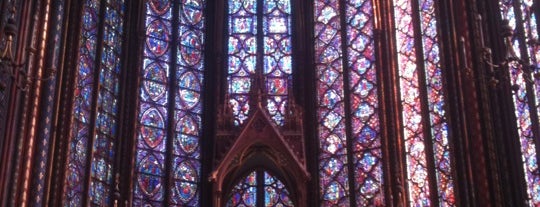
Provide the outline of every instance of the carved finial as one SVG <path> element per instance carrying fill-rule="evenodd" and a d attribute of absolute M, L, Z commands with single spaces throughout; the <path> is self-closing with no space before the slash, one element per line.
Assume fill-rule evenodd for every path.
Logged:
<path fill-rule="evenodd" d="M 299 129 L 302 124 L 302 117 L 303 115 L 302 108 L 296 103 L 294 93 L 292 87 L 288 87 L 288 102 L 286 107 L 285 122 L 285 127 L 289 130 L 294 130 Z"/>

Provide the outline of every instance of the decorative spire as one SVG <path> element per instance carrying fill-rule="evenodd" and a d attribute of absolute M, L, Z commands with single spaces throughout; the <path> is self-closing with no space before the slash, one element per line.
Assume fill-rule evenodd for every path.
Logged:
<path fill-rule="evenodd" d="M 264 79 L 262 74 L 260 73 L 256 73 L 258 74 L 251 75 L 253 76 L 252 80 L 253 80 L 251 85 L 250 92 L 250 101 L 251 99 L 250 105 L 250 109 L 254 109 L 258 106 L 262 106 L 266 105 L 265 101 L 264 86 Z"/>
<path fill-rule="evenodd" d="M 286 107 L 285 116 L 285 128 L 289 130 L 293 130 L 300 129 L 300 128 L 302 124 L 302 119 L 303 113 L 301 107 L 296 104 L 295 98 L 294 91 L 292 87 L 287 88 L 288 92 L 287 103 Z"/>

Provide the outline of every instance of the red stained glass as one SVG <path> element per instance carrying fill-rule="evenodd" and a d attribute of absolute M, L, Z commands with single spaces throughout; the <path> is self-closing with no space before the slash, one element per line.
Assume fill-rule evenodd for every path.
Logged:
<path fill-rule="evenodd" d="M 291 6 L 288 0 L 277 0 L 263 1 L 263 5 L 258 5 L 255 0 L 244 1 L 230 0 L 228 14 L 229 14 L 228 69 L 229 101 L 232 106 L 235 117 L 235 125 L 240 125 L 249 117 L 250 107 L 249 93 L 252 88 L 253 79 L 257 76 L 263 77 L 262 89 L 265 94 L 267 110 L 274 121 L 279 125 L 283 125 L 286 107 L 292 72 L 291 33 L 290 23 L 291 15 Z M 256 12 L 258 6 L 262 7 L 262 14 Z M 263 56 L 257 57 L 258 50 L 262 50 Z M 263 42 L 262 48 L 258 48 L 258 40 Z M 256 17 L 261 16 L 262 22 Z M 257 26 L 262 24 L 262 30 Z"/>
<path fill-rule="evenodd" d="M 373 7 L 370 1 L 345 1 L 345 5 L 340 5 L 336 2 L 322 1 L 315 1 L 315 50 L 318 78 L 319 115 L 320 163 L 320 180 L 323 205 L 338 205 L 379 206 L 384 205 L 382 158 L 379 130 L 377 81 L 375 68 Z M 349 196 L 355 196 L 356 204 L 349 204 Z M 345 28 L 341 27 L 341 18 L 345 19 Z M 341 7 L 344 7 L 347 14 L 340 14 Z M 347 39 L 345 44 L 341 39 L 344 33 Z M 345 66 L 342 60 L 345 55 L 348 59 Z M 350 179 L 354 180 L 354 186 L 349 186 Z M 350 139 L 345 135 L 350 128 Z M 349 152 L 352 156 L 353 160 L 348 160 Z M 346 150 L 350 144 L 352 151 Z M 352 174 L 347 171 L 354 168 Z M 351 125 L 347 126 L 347 118 Z M 352 114 L 345 114 L 348 110 Z M 348 89 L 349 94 L 345 94 Z"/>
<path fill-rule="evenodd" d="M 285 184 L 276 177 L 261 169 L 257 169 L 238 182 L 232 189 L 228 196 L 226 206 L 229 207 L 256 206 L 275 206 L 290 207 L 294 206 L 289 193 L 286 188 Z"/>
<path fill-rule="evenodd" d="M 139 184 L 135 187 L 134 196 L 134 203 L 142 205 L 176 205 L 199 206 L 200 158 L 200 152 L 199 142 L 201 129 L 202 101 L 202 92 L 204 65 L 203 55 L 205 22 L 203 12 L 205 8 L 205 0 L 183 0 L 176 2 L 153 0 L 146 3 L 146 41 L 144 53 L 144 66 L 141 72 L 143 78 L 141 82 L 139 128 L 137 139 L 137 163 L 144 163 L 136 165 L 136 180 Z M 165 159 L 169 148 L 174 156 L 169 159 Z M 166 170 L 171 170 L 171 178 L 165 178 Z M 169 191 L 169 200 L 164 200 L 165 191 Z M 171 26 L 172 21 L 177 21 L 178 25 Z M 169 133 L 169 128 L 173 128 L 175 133 Z M 152 158 L 152 162 L 141 162 Z M 178 10 L 174 12 L 173 7 L 177 6 Z M 171 55 L 174 49 L 176 57 Z M 163 186 L 171 186 L 164 190 Z M 174 40 L 173 35 L 179 38 Z M 169 94 L 173 94 L 172 99 Z"/>
<path fill-rule="evenodd" d="M 254 0 L 241 1 L 236 0 L 229 1 L 228 19 L 229 26 L 228 32 L 229 36 L 228 49 L 228 73 L 229 101 L 233 107 L 233 112 L 235 116 L 235 125 L 241 125 L 248 117 L 250 109 L 249 100 L 249 91 L 251 86 L 252 80 L 256 73 L 257 34 L 256 1 Z"/>

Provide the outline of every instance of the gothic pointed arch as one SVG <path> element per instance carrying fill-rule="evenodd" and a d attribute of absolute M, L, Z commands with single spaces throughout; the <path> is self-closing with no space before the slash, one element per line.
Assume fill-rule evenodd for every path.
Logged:
<path fill-rule="evenodd" d="M 0 206 L 207 206 L 226 207 L 256 206 L 540 206 L 540 33 L 539 0 L 218 0 L 4 0 L 0 5 Z"/>
<path fill-rule="evenodd" d="M 214 201 L 214 206 L 224 206 L 228 195 L 234 186 L 234 182 L 244 176 L 247 171 L 252 171 L 257 168 L 261 168 L 269 170 L 273 172 L 279 177 L 283 178 L 284 183 L 288 188 L 293 196 L 293 202 L 299 206 L 305 206 L 307 197 L 306 185 L 310 178 L 310 175 L 306 168 L 304 147 L 303 142 L 297 143 L 296 140 L 302 140 L 302 136 L 298 136 L 302 131 L 301 127 L 291 131 L 287 131 L 283 132 L 275 123 L 265 109 L 258 105 L 253 114 L 247 119 L 244 127 L 239 131 L 237 135 L 230 136 L 230 132 L 225 127 L 218 131 L 217 153 L 224 152 L 223 154 L 217 154 L 216 159 L 217 164 L 211 174 L 209 180 L 213 183 Z"/>

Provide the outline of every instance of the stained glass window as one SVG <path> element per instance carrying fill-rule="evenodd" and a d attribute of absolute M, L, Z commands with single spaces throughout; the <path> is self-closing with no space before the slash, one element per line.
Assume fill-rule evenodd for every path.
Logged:
<path fill-rule="evenodd" d="M 398 51 L 398 58 L 400 63 L 400 83 L 403 112 L 404 130 L 406 144 L 407 174 L 410 194 L 409 198 L 412 203 L 422 206 L 430 205 L 429 196 L 429 184 L 426 154 L 424 153 L 425 147 L 423 129 L 425 127 L 422 123 L 421 106 L 418 71 L 416 52 L 417 48 L 414 47 L 415 38 L 413 29 L 411 1 L 405 0 L 397 0 L 395 10 L 397 23 L 396 23 Z"/>
<path fill-rule="evenodd" d="M 200 157 L 200 142 L 202 118 L 202 89 L 204 66 L 203 54 L 205 21 L 203 15 L 205 0 L 185 0 L 175 1 L 151 0 L 145 3 L 146 11 L 145 23 L 146 27 L 146 35 L 144 47 L 143 67 L 141 71 L 140 101 L 138 122 L 136 160 L 134 187 L 134 205 L 139 206 L 149 205 L 154 206 L 180 205 L 185 206 L 200 206 L 199 190 L 201 164 Z"/>
<path fill-rule="evenodd" d="M 378 205 L 384 205 L 382 158 L 378 110 L 379 106 L 375 60 L 375 52 L 373 36 L 374 27 L 373 6 L 370 1 L 345 1 L 345 5 L 340 5 L 340 1 L 333 1 L 315 0 L 314 5 L 315 17 L 315 55 L 318 84 L 317 94 L 318 98 L 319 135 L 320 143 L 319 169 L 320 191 L 323 206 L 334 206 L 338 205 L 351 206 L 351 196 L 354 197 L 356 206 Z M 345 10 L 347 15 L 340 13 L 341 9 Z"/>
<path fill-rule="evenodd" d="M 253 171 L 241 180 L 233 187 L 226 204 L 227 207 L 254 206 L 281 207 L 294 206 L 286 187 L 279 179 L 268 172 L 258 168 L 257 170 Z"/>
<path fill-rule="evenodd" d="M 420 0 L 416 2 L 408 0 L 396 0 L 394 10 L 396 25 L 396 40 L 398 47 L 399 77 L 402 106 L 403 128 L 405 144 L 407 171 L 407 179 L 409 191 L 409 201 L 412 206 L 418 206 L 437 205 L 430 200 L 430 182 L 436 182 L 438 203 L 442 206 L 455 206 L 453 181 L 451 170 L 447 123 L 445 119 L 445 108 L 442 81 L 437 23 L 435 9 L 433 0 Z M 420 27 L 420 35 L 414 31 L 415 24 Z M 436 181 L 429 180 L 429 175 L 435 173 Z M 428 163 L 428 156 L 433 156 L 434 163 Z M 419 13 L 413 12 L 415 6 L 419 7 Z M 429 128 L 431 133 L 427 135 L 425 128 Z M 415 47 L 420 40 L 422 47 Z M 431 143 L 433 149 L 427 149 Z"/>
<path fill-rule="evenodd" d="M 320 160 L 319 169 L 320 191 L 323 205 L 353 205 L 360 206 L 385 204 L 383 185 L 380 118 L 377 77 L 381 70 L 376 68 L 374 46 L 374 8 L 371 0 L 326 1 L 320 0 L 314 2 L 315 36 L 315 56 L 318 85 L 317 91 L 318 101 Z M 420 0 L 416 2 L 408 0 L 394 0 L 394 7 L 397 53 L 401 114 L 403 122 L 402 126 L 406 156 L 408 196 L 412 206 L 437 205 L 431 202 L 429 182 L 436 182 L 438 204 L 446 206 L 455 204 L 445 114 L 436 17 L 433 0 Z M 433 156 L 435 163 L 427 163 L 427 156 Z M 421 33 L 415 35 L 414 26 L 420 27 Z M 430 181 L 430 174 L 435 174 L 436 180 Z M 418 7 L 419 13 L 413 13 L 413 6 Z M 425 128 L 431 128 L 431 133 L 425 134 Z M 426 150 L 427 146 L 432 146 L 432 150 Z"/>
<path fill-rule="evenodd" d="M 291 6 L 289 0 L 267 0 L 263 1 L 251 0 L 229 0 L 228 7 L 228 91 L 229 101 L 232 107 L 235 118 L 235 125 L 240 125 L 249 117 L 250 109 L 250 92 L 255 79 L 261 77 L 264 87 L 260 88 L 265 95 L 266 107 L 273 120 L 279 125 L 284 124 L 284 117 L 291 80 L 292 69 L 291 22 Z"/>
<path fill-rule="evenodd" d="M 68 169 L 66 178 L 65 197 L 65 206 L 82 206 L 86 200 L 93 205 L 111 205 L 112 173 L 112 167 L 115 155 L 114 145 L 117 134 L 119 90 L 119 76 L 121 68 L 120 62 L 123 30 L 124 4 L 123 0 L 86 0 L 83 5 L 81 34 L 77 67 L 76 87 L 73 114 L 72 136 L 69 146 Z M 91 177 L 89 187 L 86 181 L 87 176 Z M 100 28 L 104 29 L 102 33 L 98 32 Z M 87 190 L 90 195 L 83 195 Z M 95 115 L 91 111 L 96 111 Z"/>
<path fill-rule="evenodd" d="M 231 195 L 229 196 L 229 200 L 227 204 L 228 207 L 245 206 L 255 206 L 257 202 L 257 185 L 256 172 L 254 171 L 251 173 L 237 184 L 233 188 Z"/>
<path fill-rule="evenodd" d="M 536 80 L 532 79 L 532 74 L 526 65 L 522 65 L 512 62 L 509 66 L 510 77 L 511 83 L 518 87 L 513 97 L 514 103 L 521 149 L 525 179 L 527 184 L 527 189 L 529 206 L 540 206 L 540 178 L 537 153 L 540 143 L 534 138 L 539 136 L 533 129 L 533 125 L 539 124 L 533 117 L 537 120 L 540 115 L 540 80 Z M 540 68 L 540 48 L 536 43 L 539 37 L 538 32 L 537 22 L 532 0 L 500 0 L 499 2 L 502 18 L 508 20 L 513 31 L 512 44 L 515 55 L 533 68 Z M 532 110 L 536 108 L 537 114 Z M 533 105 L 534 101 L 537 105 Z"/>

